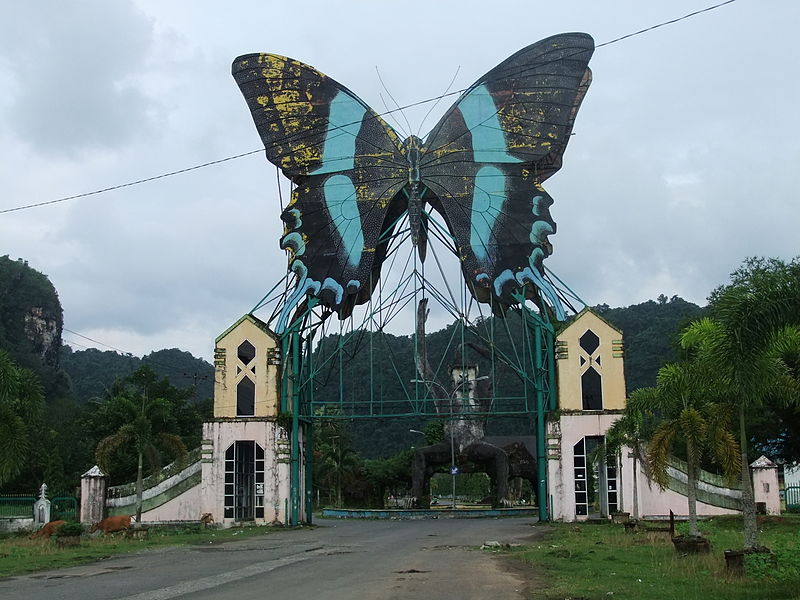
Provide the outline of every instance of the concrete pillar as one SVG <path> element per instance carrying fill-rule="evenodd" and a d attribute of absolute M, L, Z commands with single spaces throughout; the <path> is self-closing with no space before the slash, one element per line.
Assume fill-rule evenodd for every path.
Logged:
<path fill-rule="evenodd" d="M 37 529 L 51 521 L 51 502 L 46 498 L 47 486 L 44 482 L 40 487 L 39 498 L 34 504 L 34 524 Z"/>
<path fill-rule="evenodd" d="M 762 503 L 767 515 L 779 515 L 781 510 L 777 465 L 763 455 L 751 464 L 751 470 L 753 483 L 754 497 L 757 506 Z"/>
<path fill-rule="evenodd" d="M 81 476 L 80 522 L 84 524 L 93 524 L 102 520 L 105 516 L 106 500 L 107 480 L 106 476 L 96 464 L 95 466 Z"/>

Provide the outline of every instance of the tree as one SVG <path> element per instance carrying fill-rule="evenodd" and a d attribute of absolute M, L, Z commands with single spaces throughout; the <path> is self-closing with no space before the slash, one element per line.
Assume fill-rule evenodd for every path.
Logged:
<path fill-rule="evenodd" d="M 35 426 L 39 420 L 43 399 L 42 387 L 37 377 L 32 371 L 18 367 L 6 351 L 0 349 L 0 484 L 5 483 L 20 473 L 30 452 Z"/>
<path fill-rule="evenodd" d="M 364 470 L 367 481 L 371 484 L 379 501 L 378 505 L 382 507 L 388 491 L 396 496 L 407 490 L 411 487 L 411 465 L 414 449 L 407 449 L 387 458 L 377 459 L 369 459 L 364 462 Z"/>
<path fill-rule="evenodd" d="M 649 435 L 646 456 L 650 476 L 662 489 L 667 483 L 667 468 L 673 449 L 678 442 L 685 448 L 687 467 L 687 496 L 689 512 L 689 535 L 698 537 L 697 518 L 697 476 L 704 455 L 710 455 L 721 465 L 725 474 L 732 479 L 739 467 L 739 449 L 734 436 L 728 428 L 729 416 L 724 406 L 713 401 L 713 388 L 709 387 L 703 365 L 696 360 L 667 364 L 658 371 L 656 388 L 643 388 L 632 394 L 628 403 L 632 411 L 657 416 L 655 427 Z"/>
<path fill-rule="evenodd" d="M 102 439 L 97 445 L 95 453 L 98 464 L 109 473 L 112 469 L 112 460 L 119 450 L 123 449 L 134 452 L 137 461 L 136 480 L 136 520 L 140 521 L 142 509 L 143 481 L 143 464 L 146 457 L 152 470 L 157 470 L 161 465 L 161 450 L 165 450 L 179 460 L 187 455 L 186 446 L 179 435 L 163 430 L 163 426 L 171 420 L 173 407 L 167 398 L 149 395 L 148 384 L 154 387 L 158 382 L 154 373 L 147 367 L 143 367 L 131 376 L 131 381 L 142 384 L 141 393 L 135 393 L 131 390 L 119 390 L 117 394 L 106 399 L 103 412 L 123 423 L 115 432 Z"/>
<path fill-rule="evenodd" d="M 611 426 L 606 432 L 604 438 L 604 450 L 607 454 L 619 456 L 624 448 L 630 448 L 633 459 L 633 519 L 639 519 L 637 473 L 637 464 L 643 464 L 648 474 L 647 465 L 644 455 L 645 443 L 649 432 L 652 432 L 652 426 L 653 416 L 640 408 L 644 403 L 645 398 L 638 397 L 647 394 L 651 388 L 641 388 L 630 395 L 633 402 L 627 402 L 624 413 Z M 620 486 L 620 495 L 623 490 Z"/>
<path fill-rule="evenodd" d="M 737 409 L 739 417 L 739 439 L 741 454 L 742 503 L 744 548 L 755 548 L 759 545 L 754 496 L 749 470 L 746 414 L 749 410 L 762 405 L 771 398 L 797 401 L 797 381 L 780 350 L 782 344 L 800 325 L 800 262 L 796 259 L 788 263 L 780 260 L 750 258 L 731 277 L 732 283 L 717 289 L 710 295 L 711 309 L 710 318 L 701 319 L 688 327 L 681 338 L 682 346 L 697 353 L 698 359 L 704 361 L 713 377 L 715 389 L 725 393 Z"/>
<path fill-rule="evenodd" d="M 331 417 L 326 419 L 318 419 L 315 424 L 313 439 L 313 479 L 319 489 L 325 489 L 328 493 L 328 501 L 334 503 L 337 508 L 343 506 L 344 489 L 353 485 L 361 469 L 362 463 L 360 455 L 353 449 L 352 441 L 347 424 L 337 417 L 341 415 L 341 411 L 334 409 L 323 409 L 317 412 L 317 417 Z"/>

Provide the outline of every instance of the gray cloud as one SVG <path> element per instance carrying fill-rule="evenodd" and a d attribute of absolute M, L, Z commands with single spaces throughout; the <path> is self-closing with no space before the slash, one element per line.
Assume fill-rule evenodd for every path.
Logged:
<path fill-rule="evenodd" d="M 153 131 L 159 120 L 160 104 L 142 90 L 137 80 L 146 68 L 153 41 L 153 21 L 129 2 L 107 2 L 96 0 L 79 3 L 24 3 L 17 20 L 6 20 L 4 49 L 7 59 L 5 65 L 15 83 L 16 93 L 7 109 L 6 118 L 19 138 L 45 155 L 72 156 L 83 151 L 108 149 Z"/>
<path fill-rule="evenodd" d="M 462 88 L 519 48 L 559 31 L 588 30 L 599 43 L 705 6 L 701 1 L 536 4 L 504 1 L 487 12 L 485 2 L 433 3 L 420 1 L 340 4 L 312 0 L 301 8 L 245 1 L 232 8 L 144 0 L 111 3 L 98 1 L 79 3 L 13 3 L 0 27 L 0 179 L 5 183 L 0 208 L 51 199 L 129 181 L 260 148 L 249 113 L 229 73 L 233 57 L 256 50 L 282 53 L 310 63 L 352 89 L 378 111 L 384 110 L 375 65 L 398 103 L 406 105 L 441 94 L 459 66 L 453 89 Z M 791 52 L 800 5 L 792 0 L 768 3 L 741 2 L 598 50 L 591 63 L 594 75 L 561 170 L 544 185 L 556 200 L 551 212 L 559 225 L 549 266 L 587 302 L 624 305 L 665 293 L 700 302 L 748 255 L 798 255 L 795 229 L 799 219 L 794 167 L 800 160 L 800 120 L 791 101 L 797 95 L 796 60 Z M 133 353 L 177 345 L 210 358 L 214 337 L 247 310 L 285 273 L 286 258 L 277 245 L 281 230 L 275 168 L 260 154 L 219 166 L 50 207 L 0 215 L 0 252 L 22 257 L 51 276 L 60 293 L 68 327 Z M 418 129 L 429 105 L 406 111 L 413 130 Z M 447 98 L 434 109 L 424 128 L 431 128 L 455 98 Z M 460 276 L 453 260 L 445 260 L 456 283 Z M 449 316 L 431 315 L 432 323 L 445 323 Z"/>

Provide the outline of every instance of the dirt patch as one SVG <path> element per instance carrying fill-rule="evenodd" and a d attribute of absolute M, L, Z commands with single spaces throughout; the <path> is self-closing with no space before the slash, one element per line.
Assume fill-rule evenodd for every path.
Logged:
<path fill-rule="evenodd" d="M 541 574 L 536 572 L 532 566 L 527 564 L 523 561 L 510 555 L 496 555 L 496 559 L 500 568 L 505 572 L 510 574 L 520 581 L 522 588 L 523 597 L 527 598 L 532 596 L 534 590 L 540 591 L 545 588 L 544 579 Z"/>
<path fill-rule="evenodd" d="M 502 553 L 494 554 L 500 568 L 520 580 L 522 587 L 523 597 L 528 598 L 533 596 L 534 591 L 541 592 L 547 589 L 546 578 L 546 573 L 540 569 L 536 569 L 531 565 L 526 563 L 519 555 Z M 540 542 L 548 537 L 552 529 L 545 526 L 541 526 L 537 525 L 530 536 L 525 536 L 524 541 L 527 544 L 532 544 Z"/>

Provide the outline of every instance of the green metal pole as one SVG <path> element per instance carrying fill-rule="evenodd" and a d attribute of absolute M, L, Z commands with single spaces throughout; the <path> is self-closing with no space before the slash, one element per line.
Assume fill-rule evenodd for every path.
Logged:
<path fill-rule="evenodd" d="M 558 391 L 556 377 L 555 362 L 555 337 L 553 329 L 548 327 L 546 339 L 547 341 L 546 356 L 549 386 L 548 410 L 553 411 L 558 410 Z"/>
<path fill-rule="evenodd" d="M 314 404 L 314 377 L 313 344 L 314 330 L 310 329 L 305 340 L 300 339 L 304 346 L 303 376 L 305 385 L 303 387 L 305 395 L 302 400 L 305 408 L 304 413 L 308 418 L 303 421 L 304 447 L 302 468 L 303 472 L 305 494 L 304 501 L 305 523 L 312 524 L 313 506 L 313 423 L 312 417 Z"/>
<path fill-rule="evenodd" d="M 534 363 L 536 387 L 536 435 L 537 457 L 537 492 L 539 521 L 548 521 L 547 494 L 547 472 L 546 439 L 544 393 L 544 372 L 542 362 L 542 340 L 541 325 L 533 322 L 534 330 Z"/>
<path fill-rule="evenodd" d="M 289 523 L 293 526 L 299 525 L 300 479 L 299 415 L 300 375 L 300 333 L 295 329 L 292 333 L 292 406 L 291 462 L 290 485 L 291 519 Z"/>
<path fill-rule="evenodd" d="M 288 355 L 289 347 L 288 336 L 291 334 L 284 333 L 281 339 L 282 352 L 281 356 L 282 360 L 281 386 L 280 403 L 279 412 L 286 412 L 288 405 L 288 386 L 289 370 Z"/>
<path fill-rule="evenodd" d="M 313 422 L 309 420 L 305 424 L 304 428 L 305 438 L 305 462 L 304 466 L 305 470 L 305 511 L 306 517 L 305 522 L 310 525 L 313 523 Z"/>

